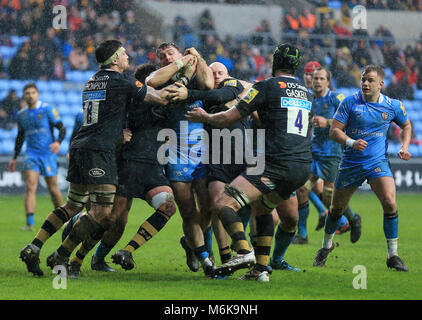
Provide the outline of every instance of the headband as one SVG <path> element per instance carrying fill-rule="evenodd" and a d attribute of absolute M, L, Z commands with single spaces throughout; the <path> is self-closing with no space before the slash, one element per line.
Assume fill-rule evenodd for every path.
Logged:
<path fill-rule="evenodd" d="M 120 48 L 116 50 L 114 54 L 109 57 L 106 61 L 99 63 L 101 67 L 102 66 L 108 65 L 117 59 L 125 50 L 123 47 L 120 47 Z"/>

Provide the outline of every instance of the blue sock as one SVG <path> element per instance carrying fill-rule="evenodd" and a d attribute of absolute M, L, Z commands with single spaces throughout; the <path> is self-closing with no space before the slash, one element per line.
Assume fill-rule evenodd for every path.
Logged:
<path fill-rule="evenodd" d="M 272 258 L 273 261 L 280 261 L 284 259 L 285 252 L 286 252 L 294 237 L 295 233 L 296 232 L 287 232 L 283 230 L 278 226 L 276 231 L 274 248 Z"/>
<path fill-rule="evenodd" d="M 99 245 L 97 247 L 95 254 L 95 256 L 99 257 L 104 259 L 112 249 L 115 246 L 109 246 L 103 243 L 103 241 L 101 241 Z"/>
<path fill-rule="evenodd" d="M 26 224 L 29 225 L 33 226 L 34 224 L 34 213 L 27 213 L 26 216 Z"/>
<path fill-rule="evenodd" d="M 243 224 L 244 229 L 246 232 L 246 229 L 249 223 L 251 216 L 251 209 L 249 205 L 247 205 L 243 207 L 238 211 L 238 214 L 240 217 Z"/>
<path fill-rule="evenodd" d="M 383 224 L 383 228 L 386 239 L 394 239 L 398 238 L 398 214 L 397 212 L 393 214 L 385 214 L 384 212 Z"/>
<path fill-rule="evenodd" d="M 306 202 L 306 203 L 300 206 L 299 207 L 299 214 L 298 229 L 298 233 L 301 237 L 306 238 L 307 236 L 307 221 L 309 214 L 309 202 Z"/>
<path fill-rule="evenodd" d="M 326 208 L 320 199 L 314 192 L 310 191 L 309 192 L 309 199 L 313 204 L 316 208 L 320 217 L 324 216 L 327 210 Z"/>
<path fill-rule="evenodd" d="M 213 233 L 212 232 L 212 228 L 210 227 L 203 232 L 204 236 L 204 240 L 207 252 L 208 252 L 209 256 L 213 256 L 212 238 Z"/>
<path fill-rule="evenodd" d="M 338 229 L 339 229 L 347 225 L 348 221 L 348 220 L 343 214 L 338 221 L 338 225 L 337 223 Z"/>
<path fill-rule="evenodd" d="M 205 245 L 194 249 L 194 253 L 198 260 L 202 261 L 210 256 L 206 250 L 206 246 Z"/>

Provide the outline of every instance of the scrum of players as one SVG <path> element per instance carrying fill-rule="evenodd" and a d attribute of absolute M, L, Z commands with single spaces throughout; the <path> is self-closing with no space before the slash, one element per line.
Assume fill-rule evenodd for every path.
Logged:
<path fill-rule="evenodd" d="M 313 265 L 317 267 L 324 266 L 330 252 L 334 249 L 333 236 L 348 226 L 353 244 L 359 240 L 361 233 L 361 217 L 350 209 L 348 204 L 353 194 L 364 181 L 368 182 L 382 205 L 384 217 L 383 227 L 387 245 L 387 267 L 400 271 L 409 271 L 398 255 L 398 212 L 395 197 L 395 186 L 386 155 L 386 133 L 392 120 L 402 128 L 402 147 L 398 155 L 403 160 L 410 159 L 409 147 L 411 126 L 402 103 L 381 94 L 385 74 L 381 67 L 370 65 L 363 70 L 361 88 L 352 96 L 346 97 L 332 90 L 329 71 L 313 61 L 305 67 L 305 84 L 295 76 L 301 57 L 300 50 L 288 43 L 278 44 L 273 53 L 272 77 L 253 84 L 230 76 L 226 66 L 217 62 L 208 65 L 195 48 L 186 49 L 183 54 L 173 43 L 164 43 L 157 48 L 158 66 L 147 64 L 138 66 L 134 75 L 128 75 L 129 61 L 123 45 L 118 40 L 107 40 L 98 46 L 95 53 L 100 69 L 86 84 L 82 93 L 83 111 L 78 115 L 69 149 L 69 166 L 67 178 L 70 184 L 66 204 L 58 203 L 54 187 L 51 192 L 55 208 L 46 218 L 33 240 L 21 250 L 20 257 L 29 272 L 36 276 L 43 276 L 39 256 L 44 243 L 63 226 L 62 243 L 47 259 L 47 267 L 66 266 L 68 278 L 78 278 L 84 258 L 97 245 L 91 260 L 91 269 L 106 272 L 116 271 L 104 260 L 122 237 L 134 197 L 145 200 L 153 212 L 142 224 L 127 245 L 111 255 L 112 261 L 127 271 L 135 267 L 134 252 L 156 236 L 178 209 L 182 219 L 182 236 L 177 240 L 185 251 L 187 265 L 194 273 L 202 269 L 206 277 L 223 280 L 241 269 L 249 269 L 240 279 L 268 282 L 273 270 L 301 271 L 283 259 L 291 243 L 307 243 L 306 220 L 309 213 L 308 197 L 329 210 L 321 209 L 317 229 L 324 229 L 321 249 L 317 252 Z M 56 154 L 66 131 L 55 109 L 38 101 L 38 90 L 34 84 L 23 88 L 28 106 L 18 114 L 19 131 L 14 155 L 8 169 L 13 170 L 25 138 L 28 144 L 23 170 L 27 187 L 36 184 L 40 174 L 54 182 Z M 222 140 L 206 143 L 205 135 L 218 127 L 241 132 L 242 149 L 253 131 L 253 139 L 262 128 L 264 141 L 253 140 L 254 153 L 262 155 L 266 165 L 260 170 L 245 157 L 237 158 L 235 141 L 229 137 L 230 149 L 225 151 Z M 25 208 L 30 204 L 26 229 L 32 229 L 35 195 L 27 191 L 25 197 Z M 45 128 L 53 125 L 61 131 L 56 141 L 51 134 L 41 139 Z M 221 264 L 217 267 L 212 245 L 213 234 L 218 245 Z M 213 154 L 213 161 L 207 163 L 200 155 Z M 251 232 L 248 239 L 245 232 L 249 223 Z M 302 231 L 296 236 L 298 221 Z M 225 161 L 227 153 L 231 153 L 231 160 Z M 273 235 L 275 239 L 271 256 Z"/>

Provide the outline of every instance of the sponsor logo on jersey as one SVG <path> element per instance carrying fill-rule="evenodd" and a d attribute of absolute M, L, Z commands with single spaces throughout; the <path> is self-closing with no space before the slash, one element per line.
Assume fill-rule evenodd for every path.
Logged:
<path fill-rule="evenodd" d="M 87 101 L 104 100 L 106 99 L 106 91 L 104 90 L 100 91 L 95 91 L 87 92 L 83 92 L 83 102 Z"/>
<path fill-rule="evenodd" d="M 335 97 L 341 102 L 345 97 L 343 94 L 340 94 Z"/>
<path fill-rule="evenodd" d="M 231 79 L 233 80 L 228 80 L 224 82 L 223 86 L 228 86 L 237 87 L 237 80 Z"/>
<path fill-rule="evenodd" d="M 53 107 L 52 112 L 53 114 L 57 120 L 61 118 L 60 117 L 55 107 L 54 109 Z"/>
<path fill-rule="evenodd" d="M 248 104 L 252 101 L 259 92 L 259 91 L 253 88 L 250 88 L 248 92 L 247 91 L 246 95 L 241 99 Z"/>
<path fill-rule="evenodd" d="M 97 178 L 101 177 L 105 175 L 105 171 L 103 169 L 97 168 L 93 168 L 89 170 L 89 175 L 92 177 Z"/>
<path fill-rule="evenodd" d="M 308 110 L 309 112 L 311 109 L 312 103 L 309 101 L 295 98 L 281 97 L 281 107 L 296 107 Z"/>
<path fill-rule="evenodd" d="M 406 111 L 401 101 L 400 103 L 400 107 L 403 113 L 403 115 L 407 116 L 406 115 Z"/>
<path fill-rule="evenodd" d="M 137 87 L 142 88 L 143 87 L 143 83 L 139 81 L 136 81 L 135 84 Z"/>
<path fill-rule="evenodd" d="M 281 89 L 283 89 L 287 87 L 287 86 L 285 82 L 278 82 L 278 84 L 279 84 Z"/>

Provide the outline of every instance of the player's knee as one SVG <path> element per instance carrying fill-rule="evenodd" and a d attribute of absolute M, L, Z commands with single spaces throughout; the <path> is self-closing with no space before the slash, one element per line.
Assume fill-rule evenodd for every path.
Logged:
<path fill-rule="evenodd" d="M 340 218 L 344 211 L 345 211 L 346 207 L 336 207 L 334 206 L 330 208 L 330 210 L 329 214 L 335 218 Z"/>
<path fill-rule="evenodd" d="M 160 210 L 168 216 L 173 216 L 176 211 L 176 207 L 174 201 L 174 197 L 172 193 L 168 192 L 160 192 L 152 197 L 151 202 L 152 207 L 156 210 Z"/>
<path fill-rule="evenodd" d="M 384 210 L 384 212 L 395 212 L 397 208 L 395 197 L 391 195 L 385 195 L 381 200 L 382 205 Z"/>
<path fill-rule="evenodd" d="M 28 179 L 25 184 L 25 191 L 28 193 L 32 193 L 36 192 L 37 187 L 38 183 L 36 180 Z"/>

